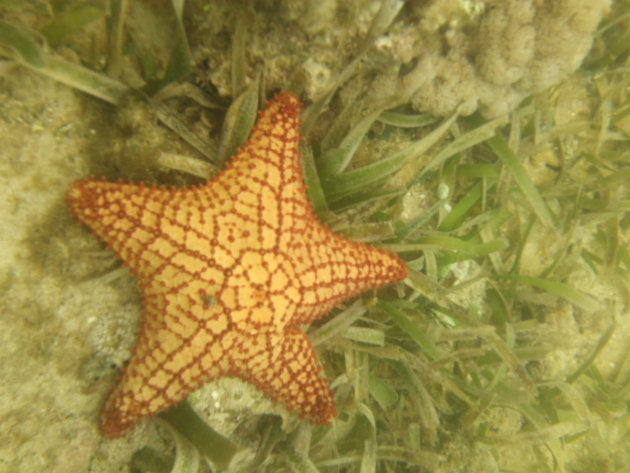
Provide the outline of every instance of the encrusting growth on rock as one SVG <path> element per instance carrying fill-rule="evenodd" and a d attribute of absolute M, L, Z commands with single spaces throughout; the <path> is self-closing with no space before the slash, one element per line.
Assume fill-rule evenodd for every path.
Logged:
<path fill-rule="evenodd" d="M 335 305 L 363 291 L 404 279 L 408 267 L 394 254 L 334 234 L 316 219 L 306 194 L 299 148 L 299 115 L 302 107 L 298 98 L 286 92 L 268 103 L 245 146 L 237 153 L 223 171 L 203 185 L 179 189 L 150 188 L 144 185 L 91 179 L 76 181 L 68 193 L 68 205 L 81 222 L 87 225 L 129 266 L 140 282 L 144 305 L 143 323 L 133 355 L 103 409 L 103 432 L 110 437 L 119 437 L 139 421 L 183 400 L 189 392 L 220 376 L 235 376 L 251 383 L 269 397 L 317 423 L 329 423 L 336 414 L 334 399 L 311 345 L 300 327 L 324 315 Z"/>

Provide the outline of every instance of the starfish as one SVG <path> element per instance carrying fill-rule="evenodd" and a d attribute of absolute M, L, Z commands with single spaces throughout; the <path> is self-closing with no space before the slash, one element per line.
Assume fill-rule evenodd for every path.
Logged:
<path fill-rule="evenodd" d="M 120 380 L 107 399 L 102 410 L 102 430 L 109 438 L 120 437 L 139 421 L 176 404 L 205 383 L 222 376 L 236 376 L 252 384 L 269 397 L 317 423 L 329 423 L 336 414 L 334 398 L 310 342 L 301 327 L 328 313 L 333 306 L 362 292 L 405 278 L 408 268 L 396 255 L 334 234 L 317 220 L 306 194 L 299 146 L 299 116 L 303 105 L 296 96 L 285 92 L 266 104 L 248 140 L 220 173 L 203 185 L 178 189 L 90 179 L 75 181 L 66 198 L 73 213 L 109 246 L 138 277 L 145 312 L 137 344 Z"/>

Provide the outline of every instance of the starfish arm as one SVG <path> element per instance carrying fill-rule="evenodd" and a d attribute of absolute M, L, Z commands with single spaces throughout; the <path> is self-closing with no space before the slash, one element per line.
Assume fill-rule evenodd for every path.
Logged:
<path fill-rule="evenodd" d="M 301 417 L 306 417 L 319 424 L 329 423 L 336 414 L 334 396 L 325 378 L 320 375 L 321 369 L 311 343 L 303 332 L 295 327 L 288 327 L 282 335 L 276 334 L 258 335 L 245 343 L 249 346 L 246 354 L 236 366 L 232 373 L 255 386 L 274 401 L 282 403 L 290 410 L 298 412 Z"/>
<path fill-rule="evenodd" d="M 119 437 L 140 420 L 168 408 L 182 400 L 193 390 L 225 373 L 229 367 L 227 353 L 231 347 L 233 335 L 229 335 L 229 320 L 221 307 L 202 303 L 182 292 L 145 296 L 145 316 L 137 344 L 116 388 L 111 392 L 103 408 L 103 430 L 108 437 Z"/>
<path fill-rule="evenodd" d="M 146 338 L 141 335 L 133 357 L 125 368 L 122 376 L 115 388 L 109 395 L 102 409 L 102 425 L 103 431 L 108 437 L 113 438 L 119 437 L 141 420 L 169 407 L 182 400 L 195 385 L 190 378 L 190 370 L 186 376 L 181 376 L 187 371 L 177 372 L 164 365 L 167 360 L 163 351 L 159 350 L 147 343 Z M 188 370 L 192 369 L 191 357 L 187 356 L 186 350 L 181 350 L 171 354 L 177 364 Z M 182 358 L 188 359 L 188 363 L 181 363 Z"/>
<path fill-rule="evenodd" d="M 166 263 L 172 255 L 176 253 L 182 241 L 189 239 L 190 227 L 181 223 L 191 220 L 190 215 L 180 215 L 188 210 L 183 203 L 191 199 L 189 195 L 197 189 L 188 189 L 184 192 L 173 189 L 164 189 L 120 182 L 112 183 L 91 178 L 76 181 L 68 193 L 67 199 L 72 212 L 98 236 L 107 243 L 108 247 L 116 252 L 119 257 L 141 277 L 149 276 Z"/>
<path fill-rule="evenodd" d="M 118 383 L 109 395 L 102 409 L 102 428 L 105 435 L 110 438 L 120 437 L 141 420 L 169 407 L 176 403 L 187 395 L 192 386 L 186 386 L 189 390 L 184 390 L 183 382 L 173 372 L 162 369 L 158 364 L 161 357 L 158 353 L 156 357 L 134 357 L 127 366 Z M 135 353 L 138 354 L 143 347 L 140 343 Z"/>
<path fill-rule="evenodd" d="M 266 242 L 259 227 L 246 218 L 234 213 L 233 202 L 223 186 L 210 183 L 203 186 L 180 189 L 163 189 L 119 182 L 115 183 L 92 179 L 75 181 L 68 195 L 68 202 L 73 213 L 107 244 L 140 279 L 142 286 L 158 286 L 179 287 L 187 280 L 200 279 L 210 284 L 205 290 L 210 293 L 215 292 L 224 280 L 223 272 L 234 265 L 242 250 Z"/>
<path fill-rule="evenodd" d="M 298 224 L 307 216 L 312 214 L 311 205 L 308 199 L 304 182 L 301 155 L 299 149 L 299 129 L 302 106 L 298 98 L 289 93 L 283 93 L 268 102 L 266 108 L 262 111 L 249 139 L 227 165 L 224 171 L 217 177 L 218 185 L 224 186 L 234 201 L 236 213 L 252 215 L 261 226 L 276 234 L 276 239 L 287 224 L 284 220 L 289 218 Z"/>
<path fill-rule="evenodd" d="M 334 234 L 324 226 L 310 227 L 293 248 L 292 256 L 294 261 L 300 262 L 296 266 L 297 279 L 301 285 L 301 298 L 297 315 L 294 319 L 294 323 L 307 324 L 328 313 L 332 307 L 367 290 L 372 290 L 390 283 L 399 281 L 407 277 L 408 269 L 405 263 L 396 255 L 370 245 L 353 242 L 344 237 Z"/>

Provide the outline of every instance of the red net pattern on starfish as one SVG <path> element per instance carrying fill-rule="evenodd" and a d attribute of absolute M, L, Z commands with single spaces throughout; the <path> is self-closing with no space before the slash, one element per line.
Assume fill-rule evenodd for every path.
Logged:
<path fill-rule="evenodd" d="M 397 255 L 335 235 L 317 221 L 306 195 L 299 149 L 299 100 L 291 94 L 283 94 L 267 104 L 248 141 L 222 172 L 203 186 L 180 189 L 167 189 L 89 179 L 76 182 L 67 196 L 71 210 L 116 252 L 140 280 L 145 312 L 138 343 L 120 381 L 107 400 L 103 410 L 103 430 L 110 437 L 120 436 L 139 420 L 167 408 L 185 398 L 189 392 L 220 376 L 237 376 L 253 384 L 265 394 L 318 423 L 327 423 L 336 415 L 333 396 L 308 339 L 299 327 L 327 313 L 332 306 L 365 290 L 403 279 L 408 271 Z"/>

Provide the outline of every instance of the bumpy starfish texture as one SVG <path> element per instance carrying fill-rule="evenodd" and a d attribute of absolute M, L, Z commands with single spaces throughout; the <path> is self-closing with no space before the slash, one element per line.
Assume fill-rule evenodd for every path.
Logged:
<path fill-rule="evenodd" d="M 394 254 L 338 236 L 317 221 L 306 194 L 299 148 L 299 117 L 302 103 L 293 95 L 284 93 L 270 102 L 261 114 L 248 142 L 215 178 L 200 186 L 180 189 L 168 189 L 90 179 L 76 181 L 68 193 L 68 203 L 74 214 L 113 249 L 139 279 L 144 303 L 144 319 L 137 344 L 119 382 L 104 405 L 102 428 L 107 437 L 120 437 L 140 420 L 176 404 L 204 383 L 221 376 L 235 376 L 251 383 L 271 398 L 317 423 L 329 423 L 336 413 L 332 390 L 320 374 L 321 368 L 310 343 L 300 327 L 327 313 L 333 306 L 365 290 L 403 279 L 407 273 L 406 265 Z"/>

